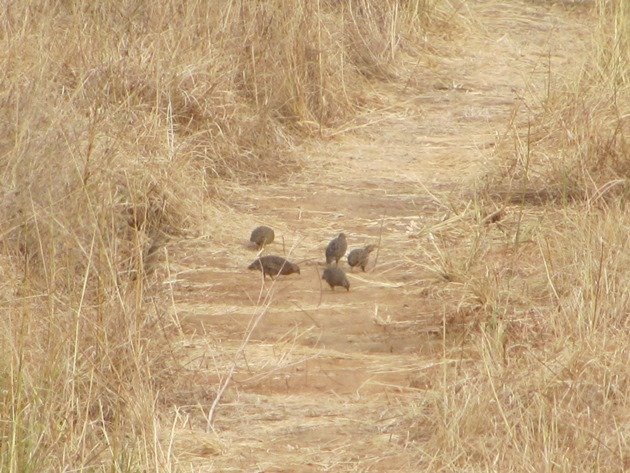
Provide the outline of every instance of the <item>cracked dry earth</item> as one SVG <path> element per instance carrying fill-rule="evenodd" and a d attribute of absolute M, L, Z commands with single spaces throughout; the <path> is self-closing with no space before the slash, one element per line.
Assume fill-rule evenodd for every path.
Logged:
<path fill-rule="evenodd" d="M 180 242 L 171 254 L 176 309 L 193 341 L 190 345 L 191 367 L 202 370 L 188 406 L 180 407 L 190 429 L 178 433 L 195 471 L 416 471 L 426 464 L 422 443 L 431 436 L 431 426 L 413 425 L 415 403 L 431 392 L 431 380 L 461 361 L 465 348 L 457 329 L 442 325 L 453 309 L 433 295 L 439 283 L 423 264 L 417 236 L 421 228 L 440 222 L 448 212 L 438 196 L 462 196 L 483 173 L 494 144 L 506 130 L 516 104 L 529 87 L 543 88 L 550 68 L 565 68 L 574 63 L 587 28 L 578 14 L 540 2 L 469 2 L 474 24 L 453 53 L 434 66 L 421 90 L 407 90 L 398 106 L 370 117 L 366 126 L 344 135 L 303 149 L 305 167 L 293 180 L 230 190 L 230 206 L 217 212 L 225 225 L 200 240 Z M 341 230 L 348 235 L 349 249 L 382 240 L 377 263 L 364 272 L 348 270 L 352 291 L 331 291 L 320 283 L 325 244 Z M 262 287 L 260 273 L 245 269 L 257 254 L 243 245 L 252 229 L 263 222 L 276 228 L 276 241 L 265 250 L 265 254 L 285 254 L 301 265 L 301 274 L 283 277 Z M 214 434 L 205 434 L 207 412 L 220 384 L 236 361 L 234 374 L 215 412 Z M 242 354 L 235 358 L 251 323 L 264 310 Z"/>

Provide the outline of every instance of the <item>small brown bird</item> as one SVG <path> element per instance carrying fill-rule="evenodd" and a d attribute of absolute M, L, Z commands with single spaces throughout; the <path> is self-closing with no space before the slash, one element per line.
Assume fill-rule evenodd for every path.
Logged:
<path fill-rule="evenodd" d="M 334 259 L 336 264 L 337 266 L 340 259 L 345 253 L 347 249 L 347 242 L 346 237 L 344 233 L 340 233 L 336 238 L 330 241 L 326 249 L 326 264 L 331 264 Z"/>
<path fill-rule="evenodd" d="M 298 265 L 290 262 L 283 257 L 271 255 L 267 255 L 259 258 L 249 265 L 247 269 L 254 270 L 258 270 L 263 272 L 263 276 L 265 279 L 268 274 L 272 279 L 279 275 L 289 275 L 295 273 L 300 274 L 300 269 Z"/>
<path fill-rule="evenodd" d="M 250 237 L 250 241 L 254 243 L 257 247 L 259 249 L 266 245 L 271 243 L 274 241 L 275 235 L 274 230 L 267 226 L 259 226 L 253 230 Z"/>
<path fill-rule="evenodd" d="M 350 284 L 344 272 L 341 268 L 335 267 L 327 267 L 323 273 L 322 279 L 326 281 L 334 292 L 335 286 L 340 286 L 345 287 L 348 292 L 350 288 Z"/>
<path fill-rule="evenodd" d="M 376 245 L 367 245 L 366 247 L 359 249 L 355 249 L 351 251 L 348 255 L 347 259 L 349 266 L 353 268 L 359 265 L 364 272 L 367 265 L 370 253 L 376 249 Z"/>

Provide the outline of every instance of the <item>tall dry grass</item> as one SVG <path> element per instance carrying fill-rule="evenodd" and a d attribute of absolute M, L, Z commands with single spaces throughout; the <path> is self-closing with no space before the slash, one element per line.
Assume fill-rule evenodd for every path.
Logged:
<path fill-rule="evenodd" d="M 483 225 L 472 210 L 464 213 L 459 224 L 435 232 L 436 241 L 449 241 L 449 247 L 438 243 L 442 258 L 433 270 L 442 282 L 446 273 L 450 282 L 437 283 L 436 297 L 444 301 L 444 363 L 423 373 L 418 383 L 426 388 L 416 402 L 401 409 L 402 430 L 408 434 L 410 448 L 418 448 L 419 465 L 428 471 L 602 471 L 619 472 L 627 470 L 630 460 L 628 441 L 630 420 L 630 346 L 627 339 L 630 327 L 630 218 L 625 203 L 617 202 L 602 209 L 586 211 L 586 204 L 577 208 L 527 207 L 520 221 L 516 212 L 511 212 L 497 224 Z M 514 244 L 519 231 L 522 239 Z"/>
<path fill-rule="evenodd" d="M 552 81 L 542 95 L 527 97 L 532 112 L 497 150 L 498 170 L 488 181 L 477 204 L 464 209 L 454 225 L 441 225 L 424 251 L 434 258 L 424 266 L 439 277 L 445 308 L 444 364 L 428 372 L 424 381 L 430 388 L 417 403 L 405 409 L 406 428 L 419 452 L 420 466 L 430 471 L 627 471 L 630 467 L 630 275 L 630 150 L 628 146 L 630 107 L 630 10 L 626 2 L 617 1 L 597 2 L 592 10 L 597 26 L 579 74 Z M 504 209 L 493 221 L 484 217 L 483 208 Z M 462 341 L 453 346 L 451 340 L 463 326 Z"/>
<path fill-rule="evenodd" d="M 368 104 L 366 91 L 373 80 L 396 79 L 399 55 L 414 53 L 414 45 L 431 21 L 439 16 L 433 1 L 316 1 L 130 2 L 41 1 L 5 2 L 0 13 L 1 84 L 0 91 L 0 233 L 1 237 L 0 378 L 0 471 L 175 470 L 175 456 L 159 433 L 165 431 L 162 405 L 177 387 L 178 355 L 174 343 L 179 323 L 167 316 L 168 296 L 152 273 L 168 257 L 167 240 L 196 227 L 225 179 L 250 180 L 284 176 L 300 163 L 290 152 L 293 141 L 341 123 Z"/>
<path fill-rule="evenodd" d="M 500 189 L 500 194 L 512 194 L 513 200 L 526 199 L 537 201 L 599 199 L 607 195 L 629 195 L 628 180 L 630 176 L 629 112 L 630 92 L 630 15 L 626 1 L 598 1 L 593 7 L 595 29 L 592 34 L 590 50 L 577 61 L 582 61 L 582 69 L 572 76 L 566 77 L 559 71 L 549 69 L 545 87 L 540 89 L 538 93 L 524 98 L 527 117 L 520 120 L 529 122 L 527 126 L 517 123 L 501 144 L 498 153 L 502 158 L 500 172 L 489 186 Z"/>

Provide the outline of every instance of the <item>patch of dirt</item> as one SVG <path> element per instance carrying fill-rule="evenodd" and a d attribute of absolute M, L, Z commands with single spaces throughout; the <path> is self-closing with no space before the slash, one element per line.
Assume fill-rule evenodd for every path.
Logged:
<path fill-rule="evenodd" d="M 198 467 L 210 471 L 416 471 L 422 448 L 411 448 L 412 440 L 400 434 L 400 407 L 433 396 L 430 379 L 466 360 L 465 334 L 444 324 L 444 308 L 431 294 L 440 283 L 418 260 L 417 242 L 413 237 L 425 224 L 439 222 L 446 210 L 445 199 L 462 199 L 482 173 L 492 147 L 506 130 L 516 104 L 527 88 L 544 88 L 549 68 L 567 67 L 579 57 L 580 39 L 588 32 L 573 13 L 541 3 L 481 1 L 470 6 L 483 31 L 466 37 L 462 55 L 444 60 L 436 71 L 440 83 L 421 94 L 406 90 L 401 112 L 374 114 L 373 123 L 354 132 L 304 149 L 305 169 L 285 182 L 232 190 L 230 207 L 223 216 L 226 225 L 204 241 L 184 242 L 172 252 L 172 274 L 176 308 L 188 333 L 195 333 L 199 342 L 190 347 L 191 357 L 206 376 L 201 382 L 213 390 L 224 380 L 249 327 L 264 305 L 269 305 L 237 362 L 234 376 L 216 412 L 214 428 L 222 448 L 205 457 L 197 455 Z M 330 291 L 320 279 L 326 243 L 342 230 L 347 234 L 350 248 L 382 241 L 377 263 L 364 272 L 349 272 L 351 291 Z M 261 274 L 245 269 L 257 254 L 244 246 L 252 227 L 263 222 L 276 228 L 276 240 L 264 253 L 285 255 L 301 264 L 301 273 L 262 284 Z M 203 412 L 191 415 L 191 429 L 199 433 L 206 428 Z M 191 400 L 208 413 L 208 400 Z M 425 435 L 416 436 L 415 443 L 432 435 L 429 424 Z"/>

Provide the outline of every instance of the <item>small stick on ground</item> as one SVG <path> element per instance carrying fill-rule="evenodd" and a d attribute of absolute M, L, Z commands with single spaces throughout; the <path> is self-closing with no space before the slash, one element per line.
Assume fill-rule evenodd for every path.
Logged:
<path fill-rule="evenodd" d="M 321 325 L 304 309 L 298 304 L 296 302 L 292 302 L 292 304 L 296 307 L 308 317 L 313 323 L 316 327 L 321 328 Z"/>
<path fill-rule="evenodd" d="M 505 214 L 505 207 L 502 208 L 497 210 L 493 212 L 484 218 L 483 218 L 482 222 L 485 226 L 491 223 L 496 223 L 500 221 L 504 216 Z"/>
<path fill-rule="evenodd" d="M 379 232 L 379 237 L 377 247 L 377 251 L 375 256 L 374 263 L 372 269 L 376 267 L 380 250 L 382 238 L 382 234 L 384 222 L 384 218 L 382 218 L 381 221 Z"/>
<path fill-rule="evenodd" d="M 206 431 L 209 432 L 212 430 L 214 417 L 217 407 L 235 372 L 237 364 L 237 360 L 242 354 L 250 339 L 252 334 L 260 321 L 267 311 L 271 302 L 271 289 L 268 293 L 265 304 L 261 309 L 259 314 L 254 319 L 246 333 L 243 341 L 236 353 L 229 371 L 219 388 L 208 413 Z M 275 280 L 271 285 L 275 284 Z"/>
<path fill-rule="evenodd" d="M 317 307 L 318 309 L 321 305 L 321 304 L 323 296 L 323 289 L 321 281 L 321 275 L 317 267 L 315 267 L 315 269 L 317 273 L 317 278 L 319 283 L 320 289 L 320 296 L 319 301 Z"/>

